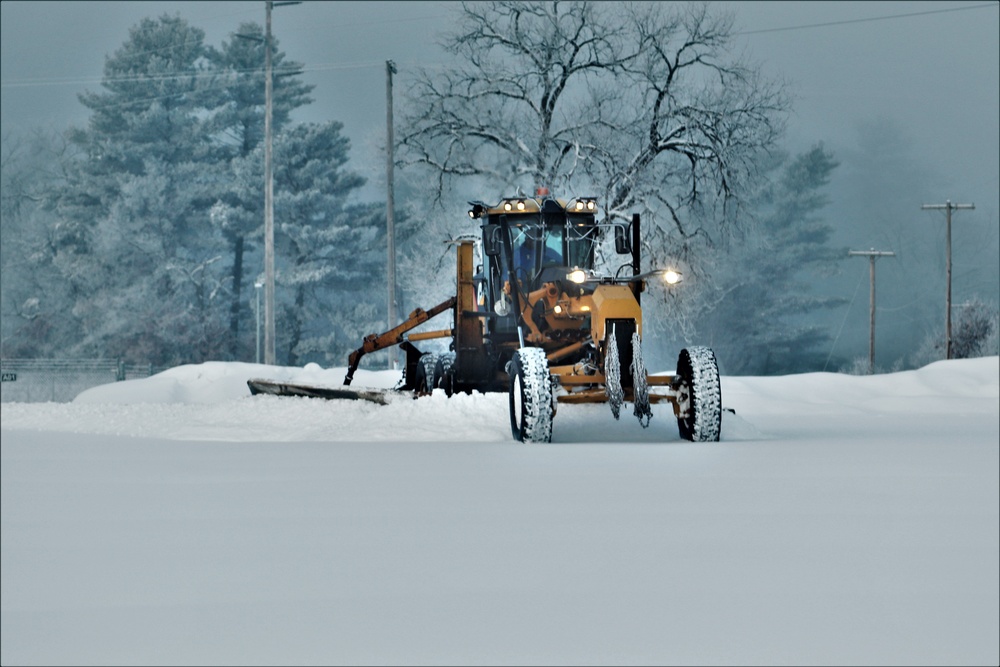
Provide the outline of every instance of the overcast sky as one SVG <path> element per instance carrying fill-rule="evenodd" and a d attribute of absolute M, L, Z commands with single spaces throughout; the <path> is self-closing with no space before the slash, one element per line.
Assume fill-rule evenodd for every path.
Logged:
<path fill-rule="evenodd" d="M 739 45 L 772 76 L 787 78 L 797 98 L 789 127 L 788 145 L 795 150 L 822 140 L 833 149 L 854 140 L 856 123 L 880 119 L 892 121 L 932 159 L 936 168 L 970 187 L 952 198 L 978 197 L 977 205 L 996 207 L 1000 197 L 1000 56 L 997 2 L 741 2 L 716 4 L 735 11 Z M 2 130 L 40 124 L 59 128 L 87 122 L 87 114 L 75 96 L 84 89 L 98 90 L 104 59 L 127 39 L 128 29 L 144 17 L 176 13 L 206 31 L 206 42 L 218 46 L 242 21 L 264 22 L 264 2 L 53 2 L 5 0 L 0 4 L 2 15 Z M 288 56 L 306 65 L 306 80 L 316 85 L 314 102 L 298 118 L 311 121 L 340 120 L 353 141 L 356 166 L 378 164 L 372 153 L 384 136 L 385 100 L 384 60 L 396 61 L 401 85 L 409 67 L 447 62 L 435 40 L 457 10 L 453 2 L 307 2 L 274 11 L 273 30 Z"/>
<path fill-rule="evenodd" d="M 938 159 L 943 171 L 961 170 L 988 190 L 981 195 L 997 200 L 1000 126 L 1000 33 L 997 2 L 741 2 L 716 4 L 735 11 L 740 46 L 771 75 L 788 79 L 797 98 L 788 136 L 792 146 L 823 141 L 833 147 L 850 140 L 857 122 L 885 118 L 897 123 L 906 134 Z M 218 46 L 242 21 L 264 22 L 264 2 L 50 2 L 7 0 L 2 1 L 2 128 L 43 124 L 55 127 L 86 123 L 87 115 L 75 97 L 82 89 L 98 90 L 105 57 L 127 40 L 129 28 L 145 17 L 177 13 L 206 32 L 206 42 Z M 341 120 L 358 153 L 384 135 L 385 97 L 384 60 L 396 61 L 404 85 L 407 67 L 447 62 L 435 41 L 457 7 L 450 2 L 307 2 L 274 11 L 273 29 L 287 55 L 306 64 L 306 79 L 316 85 L 316 102 L 306 109 L 300 120 Z"/>

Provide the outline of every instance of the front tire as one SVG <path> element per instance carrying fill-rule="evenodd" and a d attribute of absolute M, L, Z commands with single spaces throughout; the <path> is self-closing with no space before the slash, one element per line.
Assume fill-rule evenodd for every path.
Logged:
<path fill-rule="evenodd" d="M 515 440 L 526 442 L 551 442 L 553 411 L 552 386 L 545 352 L 540 348 L 522 348 L 515 353 L 510 363 L 509 399 L 511 428 Z"/>
<path fill-rule="evenodd" d="M 692 347 L 681 351 L 677 364 L 677 379 L 678 427 L 681 438 L 694 442 L 706 442 L 719 441 L 721 432 L 721 385 L 717 362 L 714 352 L 706 347 Z"/>

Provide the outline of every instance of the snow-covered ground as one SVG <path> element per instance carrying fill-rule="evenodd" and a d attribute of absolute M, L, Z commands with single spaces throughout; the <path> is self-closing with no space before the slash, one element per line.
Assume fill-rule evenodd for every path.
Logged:
<path fill-rule="evenodd" d="M 654 420 L 644 431 L 626 409 L 617 423 L 606 406 L 559 406 L 552 445 L 512 443 L 505 395 L 398 398 L 383 406 L 362 402 L 250 396 L 245 383 L 250 376 L 339 385 L 344 371 L 214 363 L 177 368 L 153 377 L 98 387 L 67 404 L 2 404 L 2 579 L 0 583 L 0 659 L 7 664 L 901 664 L 996 665 L 1000 660 L 1000 364 L 993 358 L 936 363 L 916 371 L 868 377 L 816 374 L 768 378 L 724 377 L 722 442 L 698 444 L 681 441 L 668 406 L 654 406 Z M 359 372 L 354 385 L 392 386 L 394 373 Z"/>

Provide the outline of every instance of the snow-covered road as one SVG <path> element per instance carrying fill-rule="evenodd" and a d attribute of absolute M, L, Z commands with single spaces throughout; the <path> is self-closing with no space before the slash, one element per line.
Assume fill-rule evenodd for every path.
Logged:
<path fill-rule="evenodd" d="M 96 388 L 70 404 L 2 404 L 2 574 L 0 598 L 2 664 L 998 664 L 1000 635 L 1000 366 L 996 358 L 938 363 L 916 371 L 871 377 L 817 374 L 769 378 L 723 378 L 723 441 L 696 445 L 679 440 L 669 408 L 660 406 L 646 431 L 631 417 L 615 423 L 606 406 L 560 406 L 550 446 L 511 443 L 504 395 L 434 396 L 384 405 L 247 395 L 245 379 L 256 375 L 338 383 L 343 372 L 217 364 L 183 367 L 151 378 Z M 391 374 L 372 373 L 356 382 L 386 386 Z"/>

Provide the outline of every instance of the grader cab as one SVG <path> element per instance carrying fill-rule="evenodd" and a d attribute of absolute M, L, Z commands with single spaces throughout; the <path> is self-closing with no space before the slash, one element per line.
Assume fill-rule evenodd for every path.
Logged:
<path fill-rule="evenodd" d="M 718 368 L 713 351 L 696 346 L 681 351 L 674 375 L 648 375 L 642 357 L 643 324 L 641 298 L 647 280 L 681 281 L 678 272 L 668 269 L 640 272 L 640 219 L 636 214 L 629 225 L 597 223 L 597 200 L 589 197 L 563 201 L 541 192 L 534 197 L 506 197 L 494 206 L 472 201 L 469 216 L 480 225 L 480 234 L 457 240 L 456 294 L 433 308 L 415 310 L 406 321 L 385 333 L 368 335 L 361 346 L 350 355 L 344 390 L 334 390 L 329 397 L 352 397 L 348 388 L 363 355 L 397 344 L 407 353 L 402 388 L 423 396 L 440 387 L 449 396 L 456 392 L 508 392 L 512 435 L 519 441 L 542 442 L 551 440 L 553 418 L 559 403 L 607 402 L 616 420 L 624 404 L 631 403 L 635 415 L 645 427 L 652 416 L 651 403 L 671 402 L 682 438 L 695 441 L 718 441 L 721 427 L 721 394 Z M 595 250 L 608 226 L 614 233 L 616 253 L 630 257 L 612 277 L 595 271 Z M 453 313 L 449 328 L 408 333 L 446 310 Z M 433 338 L 450 338 L 448 353 L 421 352 L 416 343 Z M 250 382 L 252 392 L 297 393 L 286 386 L 278 390 L 259 380 Z"/>

